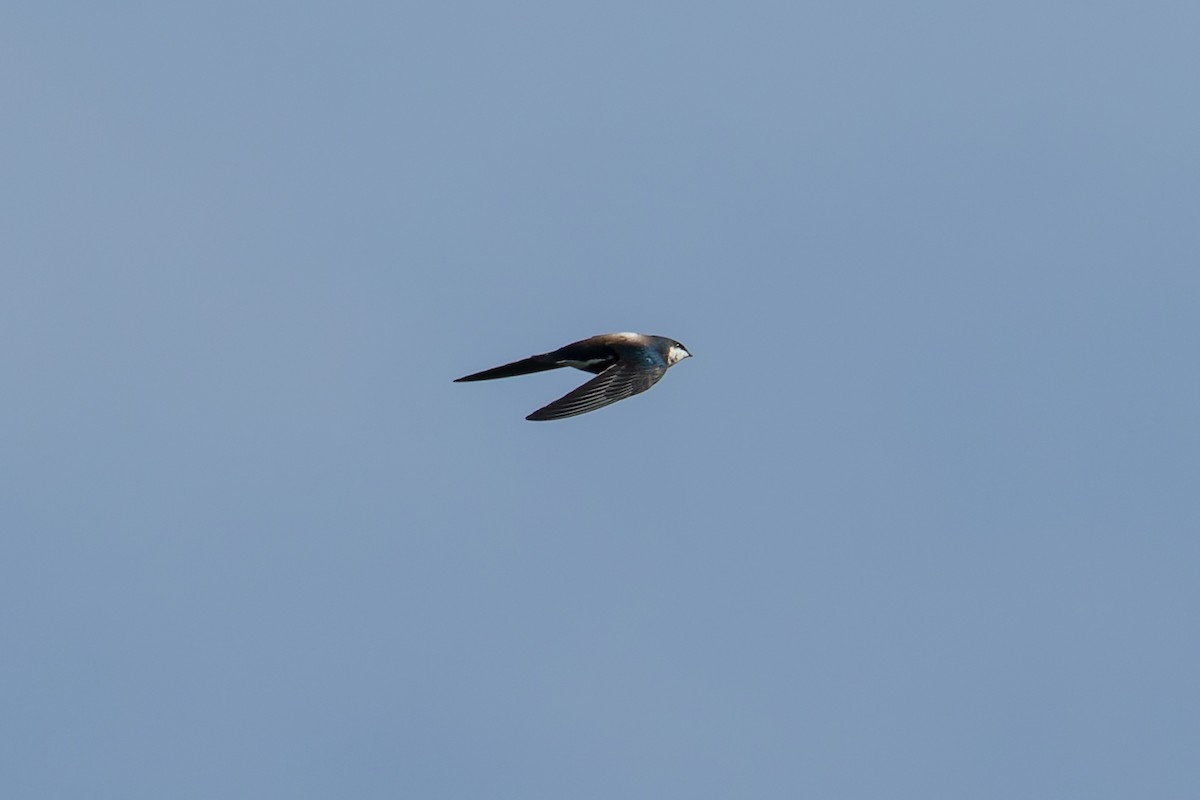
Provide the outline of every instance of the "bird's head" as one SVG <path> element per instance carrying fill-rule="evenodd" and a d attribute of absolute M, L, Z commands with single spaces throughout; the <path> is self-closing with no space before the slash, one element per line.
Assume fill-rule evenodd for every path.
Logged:
<path fill-rule="evenodd" d="M 667 353 L 667 358 L 668 366 L 673 365 L 684 359 L 691 357 L 691 354 L 679 341 L 671 340 Z"/>

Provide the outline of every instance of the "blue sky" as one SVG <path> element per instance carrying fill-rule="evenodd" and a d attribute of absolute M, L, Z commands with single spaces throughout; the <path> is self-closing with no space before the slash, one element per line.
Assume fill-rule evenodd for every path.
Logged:
<path fill-rule="evenodd" d="M 1187 798 L 1200 782 L 1200 588 L 1200 378 L 1200 147 L 1200 9 L 1188 3 L 219 3 L 10 4 L 0 14 L 0 89 L 3 99 L 0 486 L 0 793 L 7 797 L 820 798 Z M 671 335 L 694 352 L 649 393 L 575 420 L 534 425 L 522 418 L 587 377 L 566 371 L 460 386 L 452 378 L 604 331 Z"/>

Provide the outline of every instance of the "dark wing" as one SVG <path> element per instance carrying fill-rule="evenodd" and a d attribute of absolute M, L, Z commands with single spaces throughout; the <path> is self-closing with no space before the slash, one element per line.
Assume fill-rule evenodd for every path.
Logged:
<path fill-rule="evenodd" d="M 565 365 L 557 363 L 550 359 L 547 354 L 538 355 L 462 377 L 453 382 L 465 382 L 495 379 L 523 375 L 558 368 Z"/>
<path fill-rule="evenodd" d="M 667 372 L 665 365 L 621 361 L 606 370 L 561 398 L 530 414 L 526 419 L 533 421 L 555 420 L 573 416 L 595 410 L 649 389 Z"/>

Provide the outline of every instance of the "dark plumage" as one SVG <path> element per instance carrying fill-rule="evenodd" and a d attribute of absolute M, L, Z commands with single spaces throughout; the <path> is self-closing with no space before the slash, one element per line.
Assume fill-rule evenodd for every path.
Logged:
<path fill-rule="evenodd" d="M 649 389 L 664 375 L 669 367 L 691 355 L 681 343 L 670 338 L 636 333 L 614 333 L 598 335 L 570 344 L 551 352 L 537 355 L 460 378 L 455 382 L 479 381 L 516 376 L 569 366 L 598 375 L 566 395 L 529 415 L 526 419 L 536 421 L 560 419 L 592 411 Z"/>

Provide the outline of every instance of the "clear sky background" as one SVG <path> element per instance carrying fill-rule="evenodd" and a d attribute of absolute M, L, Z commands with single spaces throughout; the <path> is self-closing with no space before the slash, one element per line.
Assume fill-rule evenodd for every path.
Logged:
<path fill-rule="evenodd" d="M 1195 798 L 1200 774 L 1200 5 L 1187 2 L 1023 2 L 6 3 L 0 15 L 0 388 L 0 794 L 7 798 L 1064 798 Z M 451 379 L 604 331 L 668 334 L 694 352 L 649 393 L 567 422 L 527 423 L 522 417 L 588 377 L 572 370 L 465 386 Z"/>

